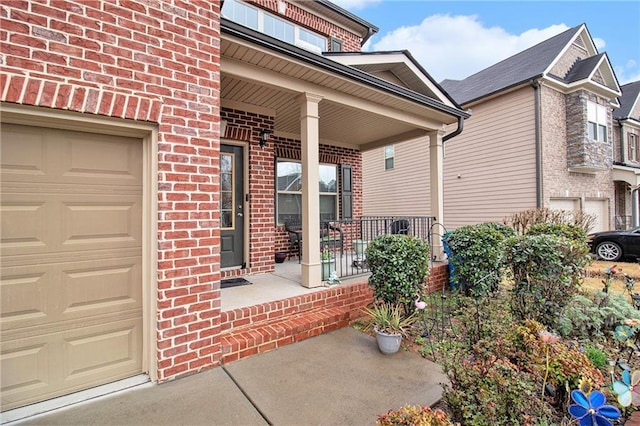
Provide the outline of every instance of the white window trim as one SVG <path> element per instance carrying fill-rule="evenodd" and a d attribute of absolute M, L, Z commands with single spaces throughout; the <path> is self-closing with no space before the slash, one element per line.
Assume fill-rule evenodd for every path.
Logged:
<path fill-rule="evenodd" d="M 384 170 L 393 170 L 395 167 L 395 149 L 394 145 L 388 145 L 384 147 L 384 155 L 383 153 L 384 161 Z M 392 160 L 392 165 L 391 167 L 387 167 L 387 162 L 388 158 Z M 387 150 L 390 148 L 391 151 L 391 155 L 386 155 L 388 154 Z"/>
<path fill-rule="evenodd" d="M 240 0 L 227 0 L 228 3 L 235 2 L 241 4 L 257 11 L 258 17 L 257 31 L 266 34 L 264 30 L 264 16 L 266 15 L 274 19 L 284 22 L 293 26 L 294 28 L 294 45 L 319 54 L 327 50 L 327 37 L 310 30 L 307 28 L 302 27 L 294 22 L 284 19 L 275 14 L 270 13 L 245 2 Z M 300 34 L 301 30 L 315 36 L 324 42 L 322 47 L 301 39 Z M 232 19 L 224 15 L 224 7 L 223 5 L 222 16 L 228 19 Z M 283 41 L 287 42 L 289 41 L 283 40 Z"/>
<path fill-rule="evenodd" d="M 302 196 L 302 191 L 295 191 L 279 190 L 277 186 L 277 181 L 278 177 L 277 173 L 278 169 L 278 163 L 283 162 L 302 164 L 300 160 L 289 159 L 285 158 L 276 158 L 276 168 L 275 172 L 276 178 L 275 190 L 276 196 L 276 214 L 275 214 L 277 225 L 282 225 L 284 224 L 279 222 L 279 217 L 278 194 L 290 194 Z M 336 209 L 334 216 L 337 220 L 339 212 L 339 198 L 340 193 L 338 185 L 338 181 L 339 165 L 328 163 L 319 163 L 319 166 L 329 166 L 334 168 L 336 172 L 336 192 L 319 192 L 319 196 L 334 196 L 336 201 L 335 203 Z"/>

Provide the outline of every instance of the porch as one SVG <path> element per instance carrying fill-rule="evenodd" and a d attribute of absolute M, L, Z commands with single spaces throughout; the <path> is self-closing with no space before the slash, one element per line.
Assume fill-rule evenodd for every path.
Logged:
<path fill-rule="evenodd" d="M 373 294 L 368 285 L 368 273 L 346 277 L 340 284 L 326 285 L 322 287 L 308 288 L 301 285 L 301 264 L 295 258 L 276 265 L 275 272 L 244 277 L 252 284 L 243 286 L 221 289 L 221 327 L 222 363 L 224 364 L 265 352 L 318 335 L 347 326 L 361 315 L 361 308 L 372 302 Z M 438 291 L 448 284 L 448 262 L 433 262 L 430 268 L 429 291 Z M 347 262 L 350 257 L 345 256 L 343 262 Z"/>

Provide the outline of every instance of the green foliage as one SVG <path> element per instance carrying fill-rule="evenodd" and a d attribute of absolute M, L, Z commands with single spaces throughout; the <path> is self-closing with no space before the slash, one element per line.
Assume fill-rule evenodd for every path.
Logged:
<path fill-rule="evenodd" d="M 406 335 L 410 327 L 417 319 L 417 315 L 415 312 L 407 317 L 405 317 L 403 310 L 400 305 L 396 305 L 387 303 L 380 303 L 372 306 L 363 308 L 363 312 L 369 319 L 368 327 L 388 334 L 399 334 Z"/>
<path fill-rule="evenodd" d="M 526 320 L 515 328 L 511 336 L 514 346 L 519 349 L 512 358 L 513 362 L 524 368 L 540 380 L 548 373 L 548 381 L 556 390 L 556 396 L 555 405 L 565 404 L 568 397 L 566 390 L 578 388 L 580 381 L 584 379 L 599 387 L 605 382 L 601 372 L 579 348 L 570 346 L 560 342 L 545 342 L 544 335 L 545 330 L 543 325 L 533 320 Z"/>
<path fill-rule="evenodd" d="M 494 357 L 481 358 L 474 356 L 466 357 L 458 354 L 445 360 L 444 369 L 451 383 L 443 386 L 443 399 L 451 412 L 453 420 L 469 426 L 504 425 L 528 425 L 533 421 L 537 422 L 546 421 L 550 416 L 550 408 L 540 400 L 537 384 L 533 375 L 516 366 L 507 360 Z"/>
<path fill-rule="evenodd" d="M 380 426 L 452 426 L 453 424 L 446 413 L 440 409 L 433 410 L 429 407 L 418 405 L 406 405 L 397 410 L 391 410 L 385 414 L 378 416 L 377 425 Z"/>
<path fill-rule="evenodd" d="M 592 295 L 583 295 L 579 294 L 575 296 L 565 310 L 558 324 L 558 332 L 566 337 L 589 339 L 603 339 L 607 333 L 612 331 L 615 325 L 621 323 L 626 319 L 640 318 L 640 313 L 622 294 L 598 292 Z"/>
<path fill-rule="evenodd" d="M 595 367 L 602 368 L 608 365 L 608 358 L 606 353 L 600 349 L 590 346 L 585 349 L 585 354 Z"/>
<path fill-rule="evenodd" d="M 416 294 L 422 294 L 429 271 L 429 246 L 426 241 L 414 236 L 398 235 L 383 235 L 374 239 L 368 246 L 365 253 L 371 272 L 368 283 L 373 290 L 375 299 L 388 303 L 410 305 Z"/>
<path fill-rule="evenodd" d="M 514 282 L 510 306 L 515 317 L 519 319 L 532 319 L 538 321 L 552 329 L 557 329 L 559 317 L 573 297 L 579 291 L 581 284 L 582 270 L 589 261 L 587 246 L 574 240 L 547 234 L 511 237 L 507 243 L 505 263 L 509 265 Z"/>
<path fill-rule="evenodd" d="M 525 235 L 539 235 L 543 234 L 548 235 L 554 235 L 560 237 L 564 237 L 577 242 L 581 242 L 586 244 L 586 233 L 584 229 L 576 225 L 561 223 L 540 223 L 532 225 L 527 231 Z"/>
<path fill-rule="evenodd" d="M 445 241 L 453 253 L 449 260 L 454 266 L 453 279 L 466 293 L 477 295 L 496 290 L 503 277 L 503 253 L 504 243 L 508 237 L 515 235 L 513 229 L 499 223 L 485 223 L 481 224 L 465 226 L 449 232 L 445 236 Z"/>

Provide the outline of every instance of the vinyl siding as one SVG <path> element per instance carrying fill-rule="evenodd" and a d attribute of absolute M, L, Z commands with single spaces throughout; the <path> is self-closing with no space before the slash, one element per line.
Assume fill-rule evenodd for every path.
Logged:
<path fill-rule="evenodd" d="M 471 117 L 465 121 L 464 129 L 461 134 L 445 143 L 444 180 L 444 205 L 445 225 L 447 229 L 454 229 L 466 225 L 490 221 L 499 221 L 514 212 L 536 207 L 535 130 L 534 97 L 532 88 L 527 87 L 519 90 L 474 106 Z"/>
<path fill-rule="evenodd" d="M 394 168 L 390 170 L 384 170 L 384 148 L 363 152 L 363 198 L 364 204 L 363 211 L 365 216 L 380 215 L 430 215 L 429 180 L 429 137 L 418 139 L 394 145 L 395 153 Z"/>

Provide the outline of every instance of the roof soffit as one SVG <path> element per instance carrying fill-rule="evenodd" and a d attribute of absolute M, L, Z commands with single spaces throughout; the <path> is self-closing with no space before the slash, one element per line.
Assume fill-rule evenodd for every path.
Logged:
<path fill-rule="evenodd" d="M 380 53 L 366 54 L 356 53 L 352 54 L 348 54 L 327 55 L 334 61 L 357 68 L 365 72 L 373 74 L 387 71 L 392 73 L 410 89 L 417 92 L 433 98 L 452 107 L 457 107 L 448 97 L 438 85 L 427 76 L 408 58 L 404 52 L 378 52 Z"/>
<path fill-rule="evenodd" d="M 253 110 L 274 111 L 275 134 L 290 137 L 300 134 L 300 94 L 304 92 L 314 93 L 324 98 L 319 104 L 320 126 L 320 139 L 322 143 L 362 148 L 383 140 L 402 141 L 416 133 L 423 135 L 430 131 L 441 129 L 443 125 L 457 122 L 456 116 L 387 92 L 361 82 L 328 72 L 303 61 L 261 47 L 242 39 L 238 39 L 223 33 L 221 39 L 221 97 L 223 106 L 239 108 L 243 105 L 252 106 Z"/>

